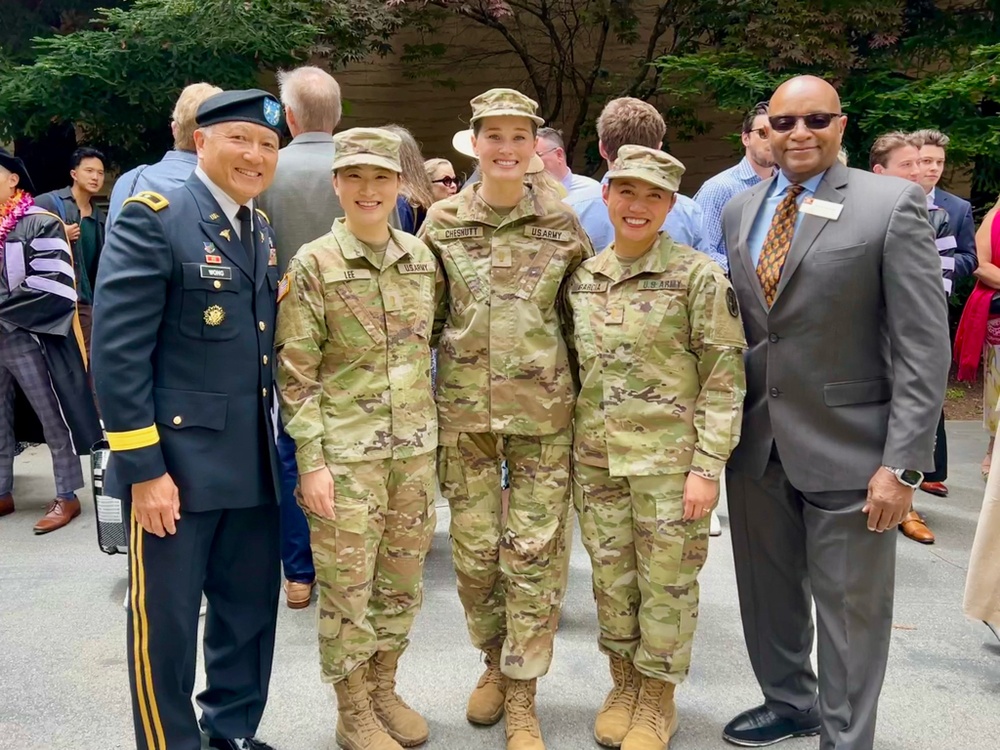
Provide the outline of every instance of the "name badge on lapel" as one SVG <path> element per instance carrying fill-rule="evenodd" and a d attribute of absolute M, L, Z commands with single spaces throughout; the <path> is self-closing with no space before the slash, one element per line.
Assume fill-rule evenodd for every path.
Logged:
<path fill-rule="evenodd" d="M 843 209 L 843 204 L 831 202 L 811 197 L 806 197 L 803 201 L 799 209 L 800 212 L 808 215 L 813 215 L 825 219 L 835 221 L 839 219 Z"/>

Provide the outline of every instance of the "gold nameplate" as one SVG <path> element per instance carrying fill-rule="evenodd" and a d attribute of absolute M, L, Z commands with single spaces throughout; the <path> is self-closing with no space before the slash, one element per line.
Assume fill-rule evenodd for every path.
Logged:
<path fill-rule="evenodd" d="M 204 312 L 203 318 L 206 325 L 211 326 L 220 326 L 225 319 L 225 312 L 223 308 L 217 305 L 210 305 Z"/>
<path fill-rule="evenodd" d="M 463 239 L 470 238 L 483 238 L 484 234 L 483 227 L 478 226 L 472 227 L 462 227 L 444 230 L 441 234 L 441 238 L 445 240 Z"/>
<path fill-rule="evenodd" d="M 346 281 L 364 279 L 372 279 L 372 274 L 370 269 L 344 269 L 342 270 L 337 270 L 324 274 L 324 281 Z"/>
<path fill-rule="evenodd" d="M 638 289 L 643 290 L 680 290 L 684 288 L 683 282 L 679 280 L 640 280 Z"/>
<path fill-rule="evenodd" d="M 396 265 L 400 273 L 405 274 L 432 273 L 435 271 L 435 263 L 426 262 L 424 263 L 401 263 Z"/>
<path fill-rule="evenodd" d="M 537 239 L 560 242 L 565 242 L 569 241 L 571 237 L 570 232 L 563 230 L 558 230 L 535 226 L 526 226 L 524 229 L 525 236 Z"/>
<path fill-rule="evenodd" d="M 606 292 L 609 286 L 609 282 L 603 280 L 602 282 L 580 283 L 571 288 L 571 293 L 601 293 Z"/>

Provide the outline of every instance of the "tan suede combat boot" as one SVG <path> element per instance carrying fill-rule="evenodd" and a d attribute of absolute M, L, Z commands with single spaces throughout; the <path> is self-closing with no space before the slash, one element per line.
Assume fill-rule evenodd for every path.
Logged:
<path fill-rule="evenodd" d="M 670 739 L 677 729 L 678 720 L 674 699 L 674 684 L 640 675 L 641 682 L 639 695 L 630 728 L 621 745 L 621 750 L 667 750 Z"/>
<path fill-rule="evenodd" d="M 377 651 L 369 662 L 368 676 L 369 692 L 375 714 L 385 727 L 389 735 L 404 747 L 415 747 L 427 741 L 429 734 L 428 724 L 423 717 L 404 702 L 395 691 L 395 680 L 398 661 L 402 652 Z"/>
<path fill-rule="evenodd" d="M 338 721 L 336 729 L 336 740 L 338 745 L 345 750 L 402 750 L 400 745 L 385 731 L 374 712 L 368 690 L 367 677 L 367 664 L 363 664 L 352 672 L 347 678 L 335 684 L 338 706 Z"/>
<path fill-rule="evenodd" d="M 467 708 L 467 720 L 474 724 L 490 726 L 496 723 L 503 716 L 504 710 L 505 695 L 508 679 L 500 672 L 501 648 L 497 647 L 484 650 L 487 668 L 480 678 L 468 701 Z"/>
<path fill-rule="evenodd" d="M 606 747 L 616 748 L 620 747 L 630 727 L 639 692 L 639 677 L 631 661 L 616 655 L 610 655 L 609 660 L 613 686 L 596 717 L 594 728 L 594 735 L 597 742 Z"/>
<path fill-rule="evenodd" d="M 545 750 L 535 706 L 536 680 L 512 680 L 508 681 L 505 699 L 507 750 Z"/>

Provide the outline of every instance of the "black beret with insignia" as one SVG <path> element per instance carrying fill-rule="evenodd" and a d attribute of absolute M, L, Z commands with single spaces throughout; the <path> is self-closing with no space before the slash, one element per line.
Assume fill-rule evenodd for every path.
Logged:
<path fill-rule="evenodd" d="M 240 121 L 253 123 L 269 128 L 281 136 L 284 131 L 283 109 L 279 101 L 270 93 L 259 89 L 224 91 L 208 98 L 199 107 L 196 114 L 196 124 L 201 127 L 225 122 Z"/>

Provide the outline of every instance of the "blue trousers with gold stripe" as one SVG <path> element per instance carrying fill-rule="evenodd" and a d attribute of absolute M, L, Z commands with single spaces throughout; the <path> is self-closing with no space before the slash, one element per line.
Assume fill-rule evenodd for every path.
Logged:
<path fill-rule="evenodd" d="M 143 531 L 133 518 L 130 529 L 130 604 L 128 620 L 128 660 L 137 750 L 200 750 L 200 729 L 210 737 L 237 738 L 254 736 L 266 703 L 273 651 L 280 578 L 278 506 L 270 504 L 245 509 L 182 513 L 174 535 L 161 538 Z M 203 715 L 198 720 L 191 699 L 195 681 L 199 610 L 203 591 L 208 601 L 203 644 L 208 687 L 196 697 Z"/>

